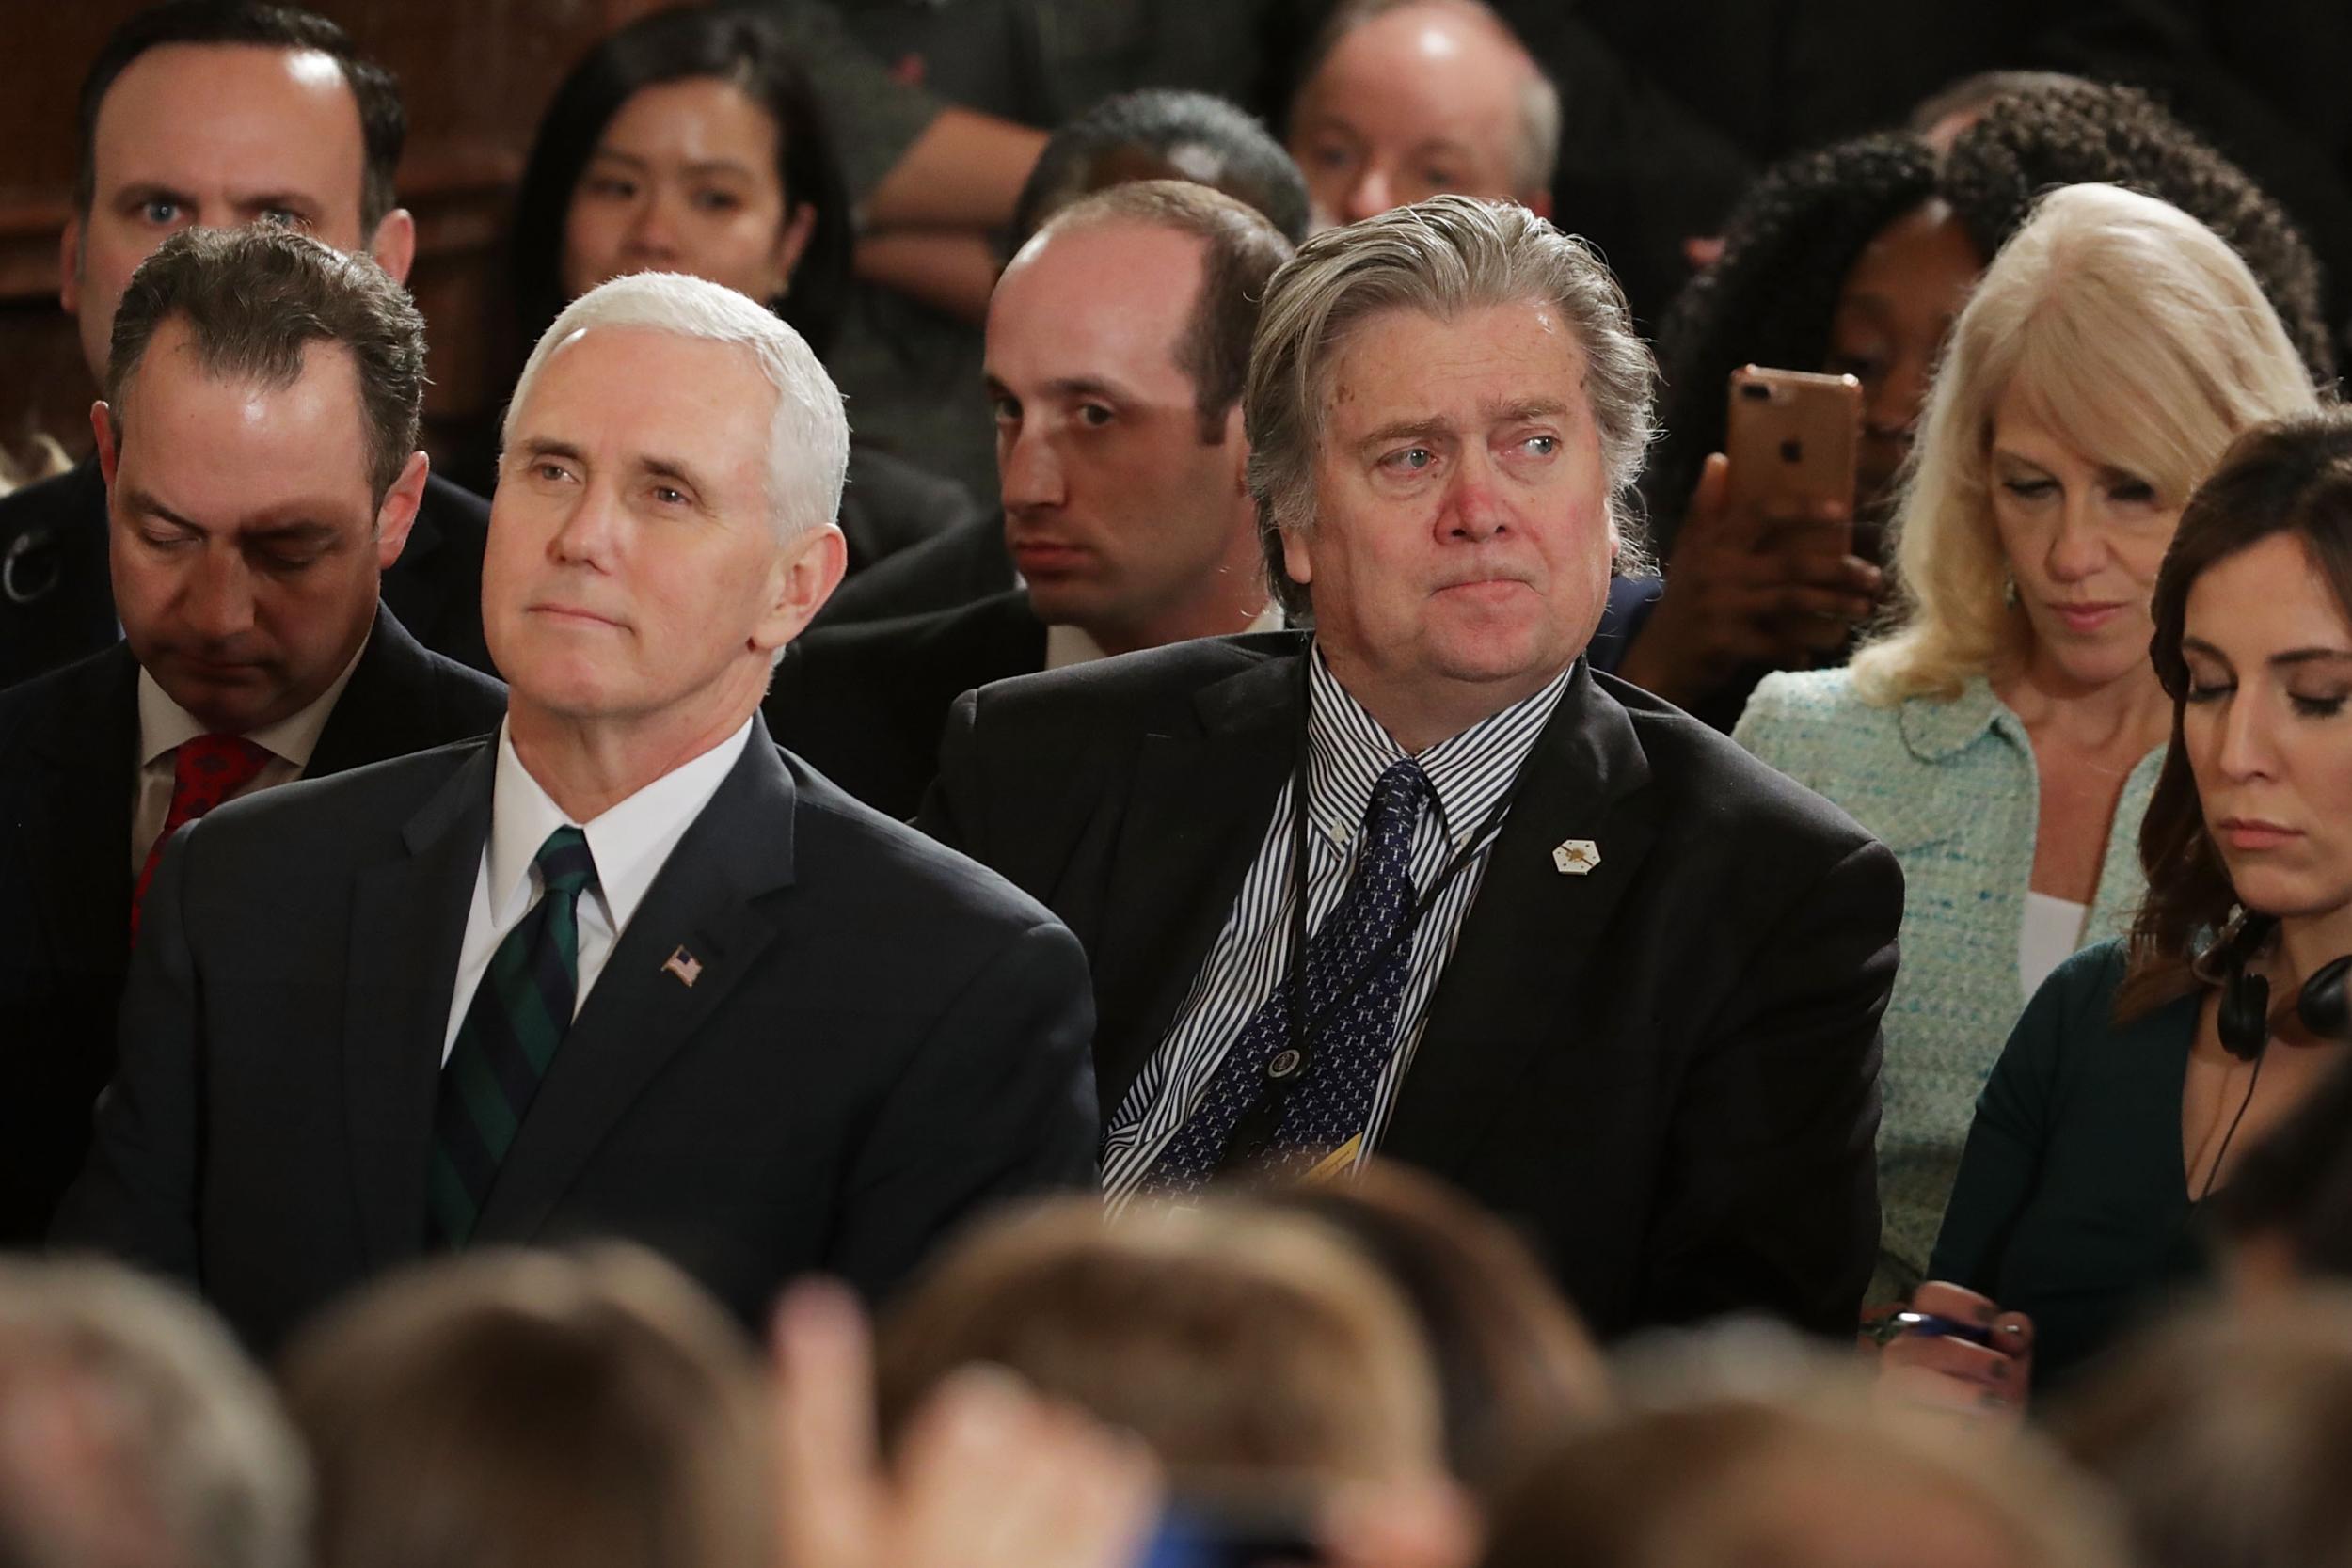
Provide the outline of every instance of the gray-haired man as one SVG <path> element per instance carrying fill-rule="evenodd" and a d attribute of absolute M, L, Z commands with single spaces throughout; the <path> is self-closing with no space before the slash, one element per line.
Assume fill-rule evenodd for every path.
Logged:
<path fill-rule="evenodd" d="M 1653 371 L 1613 280 L 1587 250 L 1521 208 L 1444 197 L 1315 238 L 1269 286 L 1245 397 L 1251 484 L 1286 591 L 1310 604 L 1317 630 L 1200 641 L 987 688 L 959 705 L 921 824 L 1041 897 L 1088 944 L 1100 1016 L 1096 1054 L 1110 1193 L 1187 1195 L 1222 1171 L 1340 1174 L 1375 1151 L 1430 1168 L 1524 1225 L 1600 1333 L 1737 1309 L 1773 1311 L 1823 1333 L 1850 1331 L 1876 1248 L 1877 1021 L 1892 981 L 1901 879 L 1891 857 L 1843 816 L 1667 705 L 1589 671 L 1581 655 L 1601 616 L 1648 425 Z"/>
<path fill-rule="evenodd" d="M 428 1248 L 622 1236 L 660 1249 L 752 1321 L 790 1275 L 819 1268 L 878 1291 L 908 1270 L 936 1236 L 992 1197 L 1091 1179 L 1096 1134 L 1083 955 L 1058 922 L 992 875 L 853 802 L 774 747 L 756 713 L 771 662 L 841 576 L 837 507 L 849 438 L 837 392 L 802 340 L 765 309 L 715 284 L 658 273 L 613 280 L 574 301 L 532 355 L 512 404 L 485 570 L 485 631 L 512 689 L 501 734 L 212 814 L 174 842 L 155 879 L 124 1008 L 120 1069 L 56 1233 L 188 1277 L 255 1344 L 267 1347 L 329 1295 Z"/>

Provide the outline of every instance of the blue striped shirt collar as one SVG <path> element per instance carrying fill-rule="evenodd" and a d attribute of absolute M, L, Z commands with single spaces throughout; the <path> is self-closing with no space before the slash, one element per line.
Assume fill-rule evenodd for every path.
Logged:
<path fill-rule="evenodd" d="M 1311 827 L 1327 842 L 1344 847 L 1360 827 L 1380 772 L 1407 754 L 1331 673 L 1318 642 L 1310 659 L 1308 734 Z M 1508 790 L 1561 698 L 1575 668 L 1571 663 L 1537 691 L 1418 754 L 1418 760 L 1436 795 L 1446 837 L 1459 847 L 1464 836 L 1475 831 Z"/>

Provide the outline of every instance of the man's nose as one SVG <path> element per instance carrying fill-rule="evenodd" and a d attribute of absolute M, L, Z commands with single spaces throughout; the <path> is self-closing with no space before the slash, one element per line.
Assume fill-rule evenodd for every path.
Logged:
<path fill-rule="evenodd" d="M 210 641 L 229 641 L 249 631 L 255 623 L 251 570 L 234 547 L 221 543 L 204 546 L 189 578 L 181 605 L 187 626 Z"/>
<path fill-rule="evenodd" d="M 618 542 L 621 522 L 617 501 L 605 485 L 593 480 L 584 489 L 549 541 L 549 557 L 560 562 L 609 568 Z"/>
<path fill-rule="evenodd" d="M 1508 510 L 1499 490 L 1499 476 L 1480 453 L 1466 459 L 1458 468 L 1448 495 L 1443 519 L 1443 537 L 1459 542 L 1481 543 L 1509 531 Z"/>
<path fill-rule="evenodd" d="M 1378 215 L 1389 211 L 1397 204 L 1392 198 L 1393 186 L 1387 170 L 1368 164 L 1349 185 L 1341 208 L 1342 221 L 1350 223 Z"/>
<path fill-rule="evenodd" d="M 1040 435 L 1025 429 L 999 436 L 1000 502 L 1009 513 L 1030 508 L 1059 505 L 1064 501 L 1066 487 L 1061 466 L 1050 441 Z"/>

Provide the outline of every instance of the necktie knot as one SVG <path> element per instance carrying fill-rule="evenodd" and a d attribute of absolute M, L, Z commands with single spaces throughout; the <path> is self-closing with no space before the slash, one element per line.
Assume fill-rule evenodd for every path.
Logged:
<path fill-rule="evenodd" d="M 1408 832 L 1416 822 L 1422 805 L 1433 789 L 1427 777 L 1415 759 L 1406 758 L 1390 765 L 1376 779 L 1367 811 L 1366 825 L 1376 832 L 1385 828 L 1392 832 L 1400 825 Z"/>
<path fill-rule="evenodd" d="M 201 807 L 189 815 L 199 815 L 251 783 L 270 761 L 272 752 L 243 736 L 206 734 L 190 737 L 176 749 L 174 759 L 174 794 L 179 799 L 202 800 Z"/>
<path fill-rule="evenodd" d="M 583 831 L 568 824 L 552 832 L 533 858 L 546 892 L 550 896 L 559 895 L 573 898 L 598 882 L 596 869 Z"/>

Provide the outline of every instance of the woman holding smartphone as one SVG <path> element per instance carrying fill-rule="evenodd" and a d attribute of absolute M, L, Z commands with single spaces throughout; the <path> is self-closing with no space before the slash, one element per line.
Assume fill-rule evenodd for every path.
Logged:
<path fill-rule="evenodd" d="M 1896 1300 L 1922 1278 L 1979 1091 L 2026 999 L 2067 954 L 2122 930 L 2143 890 L 2131 847 L 2155 779 L 2170 709 L 2147 656 L 2155 574 L 2187 496 L 2239 432 L 2317 404 L 2307 371 L 2246 264 L 2209 230 L 2168 204 L 2108 185 L 2057 190 L 1996 257 L 1960 316 L 1930 392 L 1912 474 L 1892 525 L 1899 609 L 1845 669 L 1767 675 L 1733 733 L 1758 756 L 1840 804 L 1899 856 L 1907 879 L 1901 967 L 1885 1019 L 1879 1159 L 1884 1229 L 1872 1302 Z"/>
<path fill-rule="evenodd" d="M 2203 1260 L 2194 1222 L 2203 1198 L 2229 1184 L 2241 1158 L 2314 1096 L 2352 1053 L 2344 981 L 2352 948 L 2352 418 L 2334 411 L 2266 426 L 2241 439 L 2190 502 L 2155 586 L 2153 667 L 2170 704 L 2171 736 L 2137 846 L 2149 885 L 2127 942 L 2108 942 L 2068 959 L 2041 989 L 1998 1059 L 1974 1120 L 1945 1224 L 1915 1306 L 1967 1331 L 1899 1338 L 1887 1350 L 1893 1375 L 1969 1404 L 2019 1403 L 2029 1381 L 2061 1380 Z"/>

